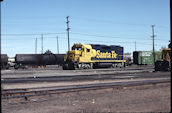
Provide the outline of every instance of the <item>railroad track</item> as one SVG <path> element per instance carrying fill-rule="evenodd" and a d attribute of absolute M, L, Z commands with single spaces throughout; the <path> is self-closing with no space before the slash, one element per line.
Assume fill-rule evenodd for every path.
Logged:
<path fill-rule="evenodd" d="M 99 89 L 114 88 L 120 89 L 126 87 L 144 86 L 145 85 L 152 85 L 164 83 L 169 83 L 170 81 L 170 79 L 163 79 L 159 80 L 148 80 L 136 81 L 120 82 L 102 83 L 93 84 L 81 85 L 70 86 L 58 87 L 41 88 L 33 89 L 18 89 L 2 90 L 1 98 L 4 99 L 20 98 L 24 98 L 27 99 L 29 97 L 36 96 L 49 95 L 63 93 L 67 93 L 80 91 L 95 90 Z"/>
<path fill-rule="evenodd" d="M 93 73 L 85 75 L 84 74 L 72 75 L 64 75 L 48 76 L 41 76 L 37 75 L 39 76 L 29 77 L 25 77 L 9 78 L 1 78 L 1 83 L 5 84 L 10 83 L 18 83 L 35 82 L 54 82 L 71 81 L 76 81 L 80 80 L 78 81 L 91 80 L 98 80 L 103 79 L 101 80 L 110 79 L 124 79 L 135 78 L 139 78 L 140 77 L 136 75 L 137 74 L 148 73 L 149 76 L 150 74 L 151 73 L 151 75 L 154 75 L 154 73 L 152 73 L 148 71 L 143 70 L 143 71 L 126 72 L 120 71 L 122 72 L 117 72 L 113 71 L 109 73 Z M 155 76 L 153 77 L 159 77 L 159 75 Z M 118 77 L 118 75 L 120 76 L 124 76 L 122 77 Z M 135 76 L 132 76 L 130 75 L 134 75 Z M 142 77 L 144 76 L 139 76 Z M 124 77 L 125 76 L 127 77 Z"/>
<path fill-rule="evenodd" d="M 81 73 L 90 72 L 106 72 L 121 71 L 129 71 L 136 70 L 134 71 L 138 70 L 137 71 L 141 70 L 148 71 L 154 70 L 154 67 L 150 66 L 152 67 L 149 66 L 145 67 L 140 66 L 138 67 L 134 67 L 118 68 L 105 68 L 95 69 L 79 70 L 56 70 L 58 74 L 59 71 L 60 73 L 65 71 L 66 72 L 83 72 Z M 10 74 L 19 74 L 17 75 L 26 74 L 35 74 L 36 72 L 43 73 L 46 71 L 51 71 L 53 70 L 41 69 L 42 70 L 38 69 L 29 69 L 25 70 L 20 70 L 14 71 L 16 70 L 11 70 L 8 72 L 4 72 L 0 73 L 3 75 Z"/>

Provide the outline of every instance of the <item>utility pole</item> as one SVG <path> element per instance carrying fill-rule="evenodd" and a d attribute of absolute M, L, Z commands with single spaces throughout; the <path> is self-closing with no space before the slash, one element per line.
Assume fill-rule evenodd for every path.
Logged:
<path fill-rule="evenodd" d="M 154 29 L 155 25 L 151 25 L 152 29 L 152 37 L 151 35 L 153 42 L 153 56 L 154 66 L 155 64 L 155 56 L 154 43 L 154 37 L 155 37 L 154 33 Z"/>
<path fill-rule="evenodd" d="M 42 51 L 41 52 L 43 55 L 43 34 L 41 35 L 41 39 L 42 45 L 41 43 L 42 47 L 41 45 Z"/>
<path fill-rule="evenodd" d="M 136 50 L 136 40 L 135 42 L 135 52 Z"/>
<path fill-rule="evenodd" d="M 4 0 L 0 0 L 0 55 L 1 53 L 1 2 Z M 0 69 L 1 71 L 1 67 L 0 65 Z M 0 78 L 1 80 L 1 75 Z M 2 90 L 2 85 L 1 88 Z"/>
<path fill-rule="evenodd" d="M 170 0 L 170 38 L 171 36 L 171 12 L 172 4 L 172 0 Z M 168 48 L 171 48 L 171 37 L 170 40 L 170 47 Z M 172 56 L 171 57 L 172 59 Z"/>
<path fill-rule="evenodd" d="M 68 21 L 69 16 L 66 17 L 67 21 L 66 24 L 67 22 L 67 29 L 65 30 L 67 30 L 68 42 L 68 51 L 70 51 L 70 46 L 69 33 L 69 29 L 70 31 L 69 24 L 69 19 Z"/>
<path fill-rule="evenodd" d="M 37 37 L 35 40 L 35 54 L 37 54 Z"/>
<path fill-rule="evenodd" d="M 58 35 L 57 37 L 57 54 L 59 54 L 59 48 L 58 39 Z"/>
<path fill-rule="evenodd" d="M 0 55 L 1 53 L 1 2 L 4 0 L 0 0 Z M 0 68 L 1 70 L 1 66 Z"/>

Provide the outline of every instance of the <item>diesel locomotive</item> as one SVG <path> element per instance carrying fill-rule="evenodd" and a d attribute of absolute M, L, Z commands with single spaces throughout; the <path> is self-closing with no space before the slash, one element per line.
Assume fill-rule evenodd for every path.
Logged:
<path fill-rule="evenodd" d="M 126 60 L 124 58 L 124 51 L 123 47 L 119 46 L 112 45 L 110 46 L 104 45 L 88 44 L 84 44 L 78 43 L 80 44 L 75 44 L 72 46 L 72 50 L 67 52 L 67 54 L 65 55 L 63 67 L 64 70 L 69 69 L 89 69 L 103 67 L 114 67 L 112 68 L 119 67 L 125 67 Z"/>
<path fill-rule="evenodd" d="M 162 58 L 161 59 L 156 61 L 155 64 L 155 71 L 171 71 L 171 46 L 172 48 L 171 43 L 170 41 L 170 45 L 169 43 L 168 48 L 160 50 L 162 51 Z"/>

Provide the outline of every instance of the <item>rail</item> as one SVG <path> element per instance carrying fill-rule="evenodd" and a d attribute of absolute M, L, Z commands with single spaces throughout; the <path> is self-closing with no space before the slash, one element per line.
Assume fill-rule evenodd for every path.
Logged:
<path fill-rule="evenodd" d="M 65 93 L 81 91 L 92 90 L 101 89 L 112 88 L 116 88 L 131 87 L 138 86 L 149 85 L 153 85 L 162 83 L 166 83 L 170 82 L 170 79 L 162 79 L 160 80 L 148 80 L 136 81 L 120 82 L 103 83 L 91 84 L 84 85 L 68 86 L 61 87 L 55 88 L 39 89 L 35 90 L 27 89 L 16 89 L 6 90 L 2 90 L 1 98 L 3 99 L 20 98 L 25 98 L 33 96 L 49 95 L 52 94 Z"/>

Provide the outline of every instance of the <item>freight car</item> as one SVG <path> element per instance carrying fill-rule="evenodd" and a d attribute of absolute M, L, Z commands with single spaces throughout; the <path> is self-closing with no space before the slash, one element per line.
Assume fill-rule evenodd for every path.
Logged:
<path fill-rule="evenodd" d="M 42 65 L 42 55 L 40 54 L 16 54 L 15 59 L 15 64 L 16 62 L 15 67 L 15 69 L 21 68 L 25 68 L 27 66 L 38 66 Z"/>
<path fill-rule="evenodd" d="M 153 52 L 151 51 L 134 51 L 133 54 L 133 63 L 139 65 L 143 65 L 154 64 L 153 56 Z M 160 52 L 155 52 L 155 61 L 161 59 L 162 55 L 162 53 Z"/>
<path fill-rule="evenodd" d="M 64 63 L 64 58 L 65 54 L 54 54 L 56 58 L 56 62 L 55 60 L 56 64 L 57 65 L 58 65 L 62 66 Z"/>
<path fill-rule="evenodd" d="M 84 44 L 78 43 L 80 44 L 75 44 L 72 46 L 72 50 L 67 52 L 67 53 L 64 60 L 65 60 L 63 67 L 63 69 L 89 69 L 103 67 L 124 67 L 126 62 L 126 60 L 124 60 L 124 52 L 123 47 L 119 46 L 111 45 L 112 46 L 102 45 L 88 44 Z"/>
<path fill-rule="evenodd" d="M 15 59 L 15 69 L 21 68 L 25 68 L 27 66 L 32 66 L 32 67 L 51 65 L 62 65 L 64 60 L 64 54 L 58 54 L 47 53 L 43 54 L 16 54 Z"/>
<path fill-rule="evenodd" d="M 8 69 L 9 67 L 8 62 L 8 58 L 7 54 L 1 54 L 1 69 Z"/>

